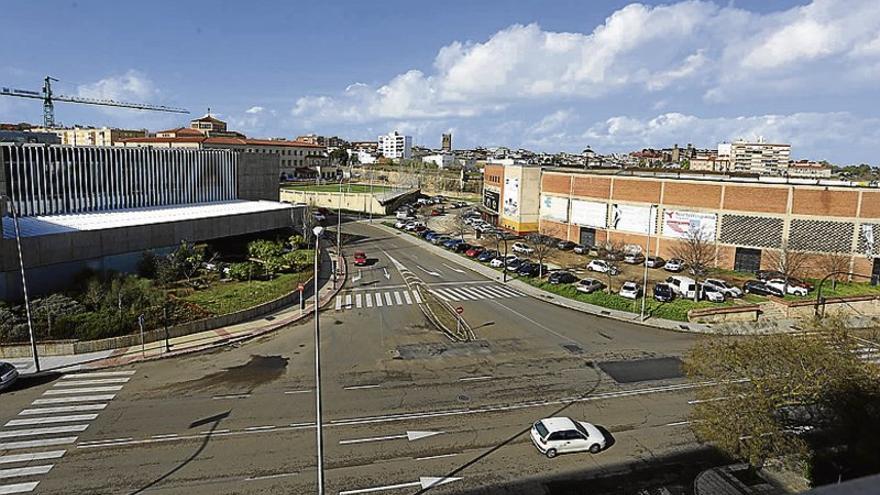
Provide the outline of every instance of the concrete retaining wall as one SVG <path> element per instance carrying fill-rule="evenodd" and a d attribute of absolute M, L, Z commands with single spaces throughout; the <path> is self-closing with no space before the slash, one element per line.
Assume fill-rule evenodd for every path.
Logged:
<path fill-rule="evenodd" d="M 826 299 L 824 306 L 824 314 L 828 316 L 840 314 L 847 316 L 857 315 L 872 316 L 880 315 L 880 296 L 870 295 L 864 296 L 856 296 L 833 298 Z M 814 316 L 816 308 L 815 301 L 804 300 L 785 303 L 781 304 L 780 306 L 787 317 L 795 319 L 800 318 L 809 318 Z M 820 312 L 822 308 L 820 304 Z"/>

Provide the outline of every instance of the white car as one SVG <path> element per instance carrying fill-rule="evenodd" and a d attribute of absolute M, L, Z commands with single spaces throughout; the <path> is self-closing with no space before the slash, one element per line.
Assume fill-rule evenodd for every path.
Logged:
<path fill-rule="evenodd" d="M 614 275 L 620 271 L 615 266 L 603 260 L 591 260 L 587 266 L 587 270 L 602 273 L 606 273 L 610 272 Z"/>
<path fill-rule="evenodd" d="M 591 423 L 575 421 L 567 417 L 553 417 L 540 420 L 532 425 L 530 437 L 532 442 L 538 450 L 549 458 L 554 458 L 557 454 L 587 451 L 596 454 L 606 447 L 607 440 L 602 432 Z"/>
<path fill-rule="evenodd" d="M 764 282 L 765 284 L 778 290 L 784 292 L 788 294 L 799 296 L 808 296 L 808 290 L 805 288 L 800 286 L 796 286 L 790 283 L 787 285 L 787 289 L 785 288 L 786 284 L 783 279 L 772 279 Z"/>
<path fill-rule="evenodd" d="M 405 228 L 409 222 L 410 221 L 401 219 L 402 220 L 397 220 L 394 225 L 395 225 L 396 228 L 401 229 Z"/>
<path fill-rule="evenodd" d="M 683 260 L 674 258 L 667 261 L 663 267 L 664 270 L 671 272 L 679 272 L 683 269 L 684 265 Z"/>
<path fill-rule="evenodd" d="M 530 254 L 534 252 L 533 248 L 524 243 L 517 242 L 512 245 L 512 250 L 516 253 L 526 254 Z"/>
<path fill-rule="evenodd" d="M 713 279 L 709 278 L 704 280 L 705 285 L 714 287 L 726 296 L 735 298 L 739 298 L 743 296 L 743 292 L 740 288 L 728 283 L 723 280 L 717 279 Z"/>
<path fill-rule="evenodd" d="M 620 287 L 619 291 L 619 295 L 622 297 L 635 300 L 640 296 L 641 292 L 640 286 L 636 283 L 632 281 L 627 281 Z"/>
<path fill-rule="evenodd" d="M 701 295 L 701 299 L 707 300 L 711 302 L 721 303 L 725 301 L 725 296 L 723 292 L 715 286 L 704 283 L 700 285 Z"/>
<path fill-rule="evenodd" d="M 498 257 L 494 259 L 490 262 L 490 266 L 496 268 L 501 268 L 505 266 L 512 261 L 518 259 L 515 255 L 509 255 L 506 258 L 502 257 Z"/>

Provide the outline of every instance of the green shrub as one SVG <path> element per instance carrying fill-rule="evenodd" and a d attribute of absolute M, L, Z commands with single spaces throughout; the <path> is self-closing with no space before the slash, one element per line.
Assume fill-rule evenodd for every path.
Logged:
<path fill-rule="evenodd" d="M 229 274 L 231 278 L 241 281 L 251 280 L 260 277 L 263 273 L 263 266 L 255 262 L 247 261 L 249 262 L 232 263 L 229 267 Z"/>
<path fill-rule="evenodd" d="M 59 338 L 90 340 L 126 335 L 137 329 L 137 316 L 126 313 L 98 312 L 88 312 L 62 316 L 56 320 L 53 329 L 53 335 Z"/>

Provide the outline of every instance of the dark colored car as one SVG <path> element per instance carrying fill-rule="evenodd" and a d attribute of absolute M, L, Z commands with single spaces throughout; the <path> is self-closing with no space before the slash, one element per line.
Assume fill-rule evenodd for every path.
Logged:
<path fill-rule="evenodd" d="M 451 250 L 458 253 L 464 253 L 473 248 L 473 246 L 469 244 L 464 242 L 461 242 L 456 244 L 451 247 Z"/>
<path fill-rule="evenodd" d="M 674 292 L 671 287 L 667 284 L 663 283 L 656 283 L 653 289 L 653 295 L 654 299 L 660 302 L 669 302 L 674 300 L 675 296 Z"/>
<path fill-rule="evenodd" d="M 12 385 L 19 378 L 19 374 L 15 366 L 7 362 L 0 361 L 0 390 L 6 389 Z"/>
<path fill-rule="evenodd" d="M 429 240 L 430 240 L 430 236 L 432 236 L 437 233 L 436 232 L 432 230 L 428 229 L 419 233 L 419 236 L 424 239 Z"/>
<path fill-rule="evenodd" d="M 749 293 L 761 295 L 772 295 L 780 297 L 785 297 L 781 290 L 768 286 L 764 281 L 758 280 L 749 280 L 744 283 L 742 288 L 744 293 L 749 294 Z"/>
<path fill-rule="evenodd" d="M 523 263 L 527 263 L 527 261 L 520 259 L 516 259 L 509 261 L 506 266 L 506 270 L 516 272 L 520 267 Z"/>
<path fill-rule="evenodd" d="M 460 244 L 464 243 L 464 241 L 460 239 L 453 238 L 443 242 L 442 244 L 445 248 L 449 249 L 453 249 L 459 244 Z"/>
<path fill-rule="evenodd" d="M 542 265 L 537 263 L 530 262 L 526 262 L 521 264 L 516 273 L 520 276 L 533 277 L 537 276 L 540 274 L 546 274 L 548 271 L 546 265 Z"/>
<path fill-rule="evenodd" d="M 658 256 L 648 256 L 646 263 L 649 268 L 658 268 L 662 267 L 665 263 L 664 259 Z"/>
<path fill-rule="evenodd" d="M 368 259 L 364 252 L 356 252 L 353 257 L 355 266 L 366 266 L 368 262 Z"/>
<path fill-rule="evenodd" d="M 577 244 L 571 241 L 561 241 L 556 244 L 556 247 L 560 250 L 572 250 Z"/>
<path fill-rule="evenodd" d="M 481 262 L 488 262 L 495 258 L 499 256 L 499 252 L 496 250 L 485 250 L 477 256 L 477 260 Z"/>
<path fill-rule="evenodd" d="M 465 250 L 465 255 L 468 257 L 474 258 L 478 256 L 485 250 L 483 247 L 479 246 L 471 246 L 466 252 Z"/>
<path fill-rule="evenodd" d="M 575 275 L 570 272 L 564 271 L 557 271 L 550 274 L 547 281 L 551 284 L 570 284 L 575 282 L 579 280 Z"/>
<path fill-rule="evenodd" d="M 779 271 L 769 270 L 759 270 L 755 272 L 756 279 L 763 281 L 774 279 L 784 279 L 785 275 Z"/>

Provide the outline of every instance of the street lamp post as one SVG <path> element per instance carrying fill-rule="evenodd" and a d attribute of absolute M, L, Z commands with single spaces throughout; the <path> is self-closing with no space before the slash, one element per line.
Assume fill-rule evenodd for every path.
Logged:
<path fill-rule="evenodd" d="M 814 316 L 819 319 L 820 315 L 820 311 L 819 309 L 821 303 L 822 307 L 822 316 L 824 316 L 824 308 L 825 300 L 822 296 L 822 289 L 823 285 L 830 277 L 838 275 L 846 275 L 870 279 L 872 279 L 872 276 L 852 272 L 844 271 L 832 271 L 825 275 L 820 282 L 817 289 L 817 296 L 814 311 Z"/>
<path fill-rule="evenodd" d="M 323 446 L 321 388 L 320 355 L 319 298 L 318 284 L 320 256 L 320 238 L 324 230 L 323 226 L 316 226 L 313 230 L 315 237 L 315 252 L 313 285 L 314 291 L 314 317 L 315 323 L 314 330 L 315 348 L 316 424 L 317 466 L 317 495 L 324 495 Z"/>
<path fill-rule="evenodd" d="M 643 263 L 644 265 L 644 269 L 642 291 L 643 292 L 640 316 L 640 321 L 644 321 L 645 317 L 647 292 L 648 270 L 648 256 L 650 255 L 651 225 L 653 217 L 652 215 L 656 215 L 653 204 L 649 209 L 648 229 L 645 248 L 645 254 Z"/>
<path fill-rule="evenodd" d="M 506 237 L 502 237 L 504 245 L 504 258 L 503 256 L 504 263 L 502 264 L 503 278 L 503 283 L 507 283 L 507 269 L 508 245 Z"/>
<path fill-rule="evenodd" d="M 32 349 L 32 355 L 36 372 L 40 372 L 40 366 L 38 352 L 32 322 L 29 300 L 29 296 L 27 286 L 22 252 L 20 230 L 18 215 L 14 202 L 9 201 L 10 210 L 12 214 L 16 239 L 17 249 L 20 265 L 20 269 L 22 284 L 30 341 Z"/>

